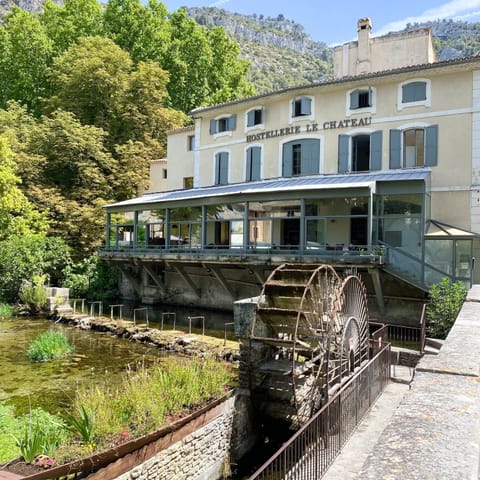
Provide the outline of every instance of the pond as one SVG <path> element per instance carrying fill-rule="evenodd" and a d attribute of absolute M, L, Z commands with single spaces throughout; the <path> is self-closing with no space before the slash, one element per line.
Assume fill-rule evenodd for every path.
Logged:
<path fill-rule="evenodd" d="M 109 334 L 95 333 L 61 325 L 45 319 L 35 319 L 20 317 L 0 317 L 0 400 L 14 406 L 17 414 L 27 413 L 30 407 L 39 407 L 52 413 L 57 413 L 59 409 L 70 404 L 77 386 L 83 383 L 92 383 L 101 384 L 106 381 L 110 383 L 118 381 L 123 371 L 129 366 L 134 366 L 139 362 L 151 362 L 161 357 L 162 353 L 156 348 L 114 337 Z M 33 363 L 27 357 L 28 348 L 34 338 L 48 330 L 61 331 L 65 333 L 69 341 L 75 348 L 75 352 L 70 357 L 51 362 Z"/>

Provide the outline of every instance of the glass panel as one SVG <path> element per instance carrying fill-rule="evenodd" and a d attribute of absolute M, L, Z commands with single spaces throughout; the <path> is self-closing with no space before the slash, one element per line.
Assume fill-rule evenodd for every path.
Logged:
<path fill-rule="evenodd" d="M 452 239 L 431 239 L 425 241 L 425 262 L 441 272 L 445 276 L 450 276 L 453 272 L 453 248 L 454 244 Z M 426 280 L 430 282 L 431 280 L 426 275 Z M 433 277 L 432 273 L 429 277 Z"/>
<path fill-rule="evenodd" d="M 170 209 L 170 221 L 178 221 L 197 220 L 201 220 L 202 216 L 202 211 L 201 207 L 184 207 L 180 208 L 174 208 Z"/>
<path fill-rule="evenodd" d="M 210 206 L 207 207 L 207 220 L 226 220 L 234 218 L 235 219 L 242 219 L 244 216 L 245 208 L 245 204 L 241 203 L 236 204 L 222 204 Z"/>
<path fill-rule="evenodd" d="M 380 240 L 393 247 L 400 247 L 412 255 L 417 257 L 421 257 L 421 247 L 422 235 L 421 228 L 422 222 L 419 215 L 411 216 L 389 216 L 381 219 L 380 234 Z"/>
<path fill-rule="evenodd" d="M 308 249 L 323 248 L 325 245 L 325 219 L 308 219 L 306 222 L 306 235 L 307 243 L 306 248 Z"/>
<path fill-rule="evenodd" d="M 250 202 L 249 206 L 250 212 L 250 218 L 263 217 L 275 218 L 294 217 L 300 217 L 301 207 L 301 200 L 286 200 L 288 201 L 256 202 Z"/>
<path fill-rule="evenodd" d="M 147 230 L 145 225 L 138 225 L 137 228 L 137 248 L 144 248 L 146 245 L 147 234 Z"/>
<path fill-rule="evenodd" d="M 420 214 L 422 211 L 423 194 L 399 194 L 397 195 L 388 195 L 378 196 L 379 204 L 379 215 L 390 215 L 399 214 L 403 215 L 414 214 Z"/>
<path fill-rule="evenodd" d="M 147 229 L 148 237 L 148 246 L 154 247 L 157 246 L 161 247 L 165 245 L 165 223 L 150 223 L 146 225 Z"/>
<path fill-rule="evenodd" d="M 138 219 L 139 223 L 151 223 L 162 222 L 165 218 L 166 209 L 160 209 L 158 210 L 147 210 L 139 212 L 139 214 Z"/>
<path fill-rule="evenodd" d="M 239 247 L 243 247 L 244 225 L 243 220 L 238 220 L 236 221 L 231 221 L 230 226 L 230 246 L 238 248 Z"/>
<path fill-rule="evenodd" d="M 118 246 L 121 247 L 132 247 L 133 245 L 133 225 L 121 225 L 117 227 L 117 234 Z"/>
<path fill-rule="evenodd" d="M 471 269 L 472 247 L 472 240 L 455 240 L 456 246 L 456 261 L 455 274 L 457 278 L 471 278 Z"/>
<path fill-rule="evenodd" d="M 361 214 L 368 215 L 368 211 L 369 197 L 363 196 L 358 196 L 354 197 L 327 198 L 311 200 L 306 200 L 306 216 L 313 216 L 350 215 L 357 215 Z"/>
<path fill-rule="evenodd" d="M 272 245 L 272 220 L 265 220 L 253 219 L 250 223 L 249 239 L 250 247 L 253 248 L 270 248 Z"/>

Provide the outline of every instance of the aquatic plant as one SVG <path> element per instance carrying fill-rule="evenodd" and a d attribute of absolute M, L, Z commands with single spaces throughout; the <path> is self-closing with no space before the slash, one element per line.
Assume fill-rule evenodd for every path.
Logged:
<path fill-rule="evenodd" d="M 74 351 L 74 347 L 70 345 L 65 335 L 61 332 L 51 331 L 47 331 L 37 337 L 30 346 L 28 352 L 28 357 L 31 361 L 38 362 L 50 361 L 72 353 Z"/>
<path fill-rule="evenodd" d="M 81 404 L 77 406 L 78 416 L 68 412 L 64 414 L 63 418 L 65 422 L 65 427 L 71 432 L 75 434 L 79 434 L 83 442 L 88 445 L 92 443 L 94 437 L 95 425 L 95 413 L 93 410 L 90 414 L 86 409 L 84 405 Z"/>

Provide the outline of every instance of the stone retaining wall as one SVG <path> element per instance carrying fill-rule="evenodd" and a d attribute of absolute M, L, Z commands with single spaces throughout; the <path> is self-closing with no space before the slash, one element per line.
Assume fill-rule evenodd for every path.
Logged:
<path fill-rule="evenodd" d="M 228 477 L 231 462 L 235 462 L 251 448 L 255 440 L 252 427 L 248 421 L 248 398 L 238 393 L 227 400 L 208 413 L 208 421 L 204 421 L 200 418 L 180 430 L 168 434 L 164 437 L 118 460 L 88 477 L 91 480 L 215 480 Z"/>

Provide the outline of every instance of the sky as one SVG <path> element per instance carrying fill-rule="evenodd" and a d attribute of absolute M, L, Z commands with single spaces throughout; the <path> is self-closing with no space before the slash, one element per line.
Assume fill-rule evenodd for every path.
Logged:
<path fill-rule="evenodd" d="M 312 36 L 314 40 L 323 41 L 330 45 L 337 45 L 357 38 L 356 26 L 359 18 L 370 17 L 373 25 L 372 34 L 376 36 L 403 29 L 407 23 L 421 22 L 429 20 L 444 19 L 449 19 L 475 22 L 480 20 L 480 0 L 340 0 L 191 0 L 161 0 L 171 12 L 182 6 L 193 7 L 205 6 L 221 8 L 233 12 L 245 14 L 253 14 L 276 17 L 281 13 L 287 18 L 303 25 L 306 32 Z"/>

